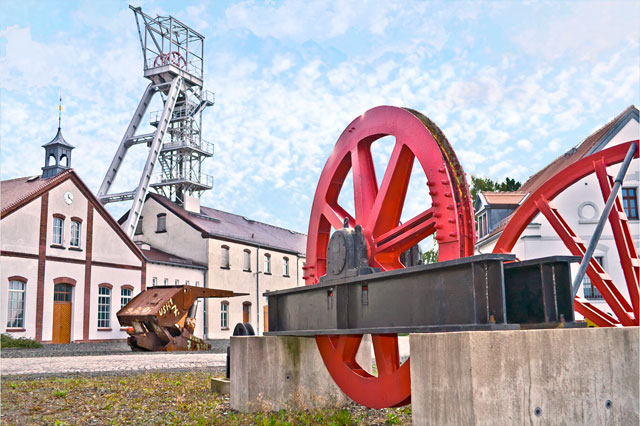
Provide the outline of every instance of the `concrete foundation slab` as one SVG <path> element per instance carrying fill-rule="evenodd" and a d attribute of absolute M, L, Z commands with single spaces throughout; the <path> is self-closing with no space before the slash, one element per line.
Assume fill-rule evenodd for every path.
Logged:
<path fill-rule="evenodd" d="M 231 338 L 231 383 L 230 404 L 232 409 L 245 412 L 287 409 L 309 409 L 341 406 L 350 401 L 334 382 L 324 365 L 314 339 L 306 337 L 272 336 L 240 336 Z M 371 368 L 371 336 L 365 336 L 357 356 L 360 365 L 367 369 Z"/>
<path fill-rule="evenodd" d="M 411 364 L 412 411 L 413 425 L 639 425 L 639 365 L 640 328 L 635 327 L 619 328 L 557 329 L 542 330 L 410 334 Z"/>
<path fill-rule="evenodd" d="M 220 395 L 228 395 L 230 392 L 230 380 L 218 378 L 211 378 L 211 392 L 216 393 Z"/>

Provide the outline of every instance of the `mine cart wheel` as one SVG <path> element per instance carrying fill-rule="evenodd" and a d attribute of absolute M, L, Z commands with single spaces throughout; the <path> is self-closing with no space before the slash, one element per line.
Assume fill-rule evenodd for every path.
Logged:
<path fill-rule="evenodd" d="M 440 261 L 473 255 L 475 236 L 472 202 L 464 173 L 448 141 L 434 123 L 417 111 L 389 106 L 381 106 L 369 110 L 349 124 L 338 140 L 321 174 L 313 203 L 308 233 L 305 281 L 307 285 L 314 285 L 326 271 L 326 252 L 331 230 L 342 228 L 345 218 L 351 228 L 361 224 L 366 241 L 370 265 L 386 271 L 405 267 L 400 261 L 401 254 L 433 233 L 438 244 Z M 316 341 L 324 362 L 333 379 L 344 392 L 357 403 L 374 408 L 401 406 L 410 403 L 410 379 L 409 360 L 401 365 L 396 334 L 371 335 L 378 372 L 377 377 L 368 373 L 354 360 L 363 335 L 333 336 L 316 336 Z M 402 224 L 400 220 L 415 158 L 426 176 L 432 203 L 429 208 Z M 395 136 L 396 141 L 380 186 L 376 177 L 371 147 L 376 140 L 389 135 Z M 351 215 L 337 202 L 344 182 L 351 169 L 353 177 L 355 215 Z"/>
<path fill-rule="evenodd" d="M 185 68 L 186 66 L 186 62 L 184 58 L 180 53 L 176 51 L 172 51 L 168 56 L 168 62 L 180 68 Z"/>
<path fill-rule="evenodd" d="M 239 323 L 234 327 L 233 336 L 254 336 L 255 332 L 251 324 L 249 323 Z"/>
<path fill-rule="evenodd" d="M 502 233 L 494 249 L 494 253 L 510 253 L 523 232 L 539 212 L 546 218 L 572 255 L 583 257 L 586 251 L 586 245 L 572 229 L 551 201 L 567 188 L 582 179 L 595 173 L 605 203 L 613 186 L 613 178 L 607 173 L 607 167 L 622 162 L 633 141 L 601 151 L 577 161 L 551 178 L 529 197 L 519 208 Z M 612 311 L 611 315 L 599 309 L 581 297 L 576 297 L 574 301 L 574 310 L 600 327 L 623 326 L 637 326 L 639 322 L 639 281 L 640 261 L 619 196 L 608 218 L 613 233 L 620 262 L 629 294 L 623 294 L 595 258 L 591 259 L 587 272 L 591 282 L 600 292 Z M 639 158 L 637 149 L 634 157 Z"/>

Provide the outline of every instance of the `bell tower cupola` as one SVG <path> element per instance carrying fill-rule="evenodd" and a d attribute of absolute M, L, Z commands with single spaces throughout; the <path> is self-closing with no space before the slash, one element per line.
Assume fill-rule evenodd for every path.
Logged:
<path fill-rule="evenodd" d="M 49 142 L 43 145 L 45 149 L 45 166 L 41 168 L 43 169 L 42 178 L 47 178 L 55 176 L 71 167 L 71 151 L 75 148 L 63 138 L 61 130 L 61 116 L 62 106 L 60 97 L 59 112 L 59 124 L 56 136 Z"/>

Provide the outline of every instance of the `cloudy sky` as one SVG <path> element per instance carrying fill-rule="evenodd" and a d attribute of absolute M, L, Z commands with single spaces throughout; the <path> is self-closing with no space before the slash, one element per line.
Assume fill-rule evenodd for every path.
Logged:
<path fill-rule="evenodd" d="M 205 162 L 205 171 L 215 176 L 215 188 L 204 195 L 203 204 L 306 233 L 310 208 L 318 178 L 338 136 L 352 119 L 376 105 L 406 106 L 423 112 L 442 128 L 468 173 L 499 179 L 509 176 L 522 181 L 632 104 L 640 105 L 639 3 L 635 1 L 601 2 L 430 2 L 405 0 L 311 1 L 184 1 L 136 2 L 148 15 L 173 15 L 205 36 L 205 88 L 216 93 L 216 105 L 204 113 L 203 138 L 215 144 L 215 156 Z M 43 145 L 56 134 L 58 92 L 63 92 L 63 136 L 75 146 L 72 165 L 91 188 L 96 192 L 148 81 L 142 77 L 142 58 L 133 13 L 124 1 L 0 1 L 0 130 L 2 179 L 39 174 L 44 161 Z M 115 190 L 134 189 L 147 153 L 145 147 L 130 152 L 125 169 L 120 173 Z M 406 215 L 423 210 L 423 186 L 412 182 Z M 383 169 L 390 145 L 381 140 L 376 166 Z M 128 205 L 108 205 L 117 217 Z M 415 170 L 416 182 L 421 178 L 420 170 Z"/>

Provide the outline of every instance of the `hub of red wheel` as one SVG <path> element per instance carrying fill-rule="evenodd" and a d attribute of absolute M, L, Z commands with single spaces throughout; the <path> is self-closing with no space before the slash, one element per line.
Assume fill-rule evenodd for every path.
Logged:
<path fill-rule="evenodd" d="M 342 228 L 346 218 L 350 227 L 361 226 L 368 246 L 369 265 L 386 270 L 404 268 L 399 258 L 402 253 L 432 234 L 438 244 L 440 261 L 473 255 L 475 236 L 472 202 L 464 173 L 450 145 L 438 127 L 425 116 L 413 110 L 387 106 L 372 108 L 350 123 L 339 138 L 321 174 L 313 202 L 308 235 L 305 280 L 307 285 L 316 284 L 320 276 L 326 274 L 326 252 L 332 229 Z M 324 362 L 333 379 L 344 392 L 357 403 L 374 408 L 401 406 L 410 402 L 410 361 L 400 362 L 397 334 L 371 335 L 378 374 L 373 376 L 356 362 L 356 355 L 363 335 L 339 336 L 317 336 L 316 341 Z M 431 203 L 424 199 L 424 210 L 404 223 L 400 222 L 413 166 L 416 159 L 426 177 Z M 395 144 L 383 177 L 380 181 L 376 175 L 371 147 L 378 139 L 390 135 L 395 137 Z M 338 201 L 344 182 L 350 170 L 353 176 L 354 215 L 349 214 Z"/>

